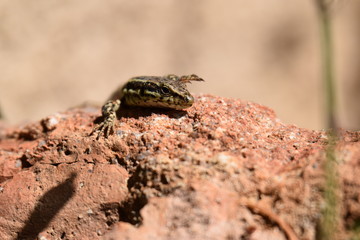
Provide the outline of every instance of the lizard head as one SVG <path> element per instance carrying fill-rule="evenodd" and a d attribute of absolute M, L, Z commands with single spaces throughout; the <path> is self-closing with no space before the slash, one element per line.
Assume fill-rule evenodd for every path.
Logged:
<path fill-rule="evenodd" d="M 193 106 L 194 98 L 186 88 L 186 84 L 192 81 L 205 81 L 195 75 L 188 75 L 179 77 L 175 75 L 167 75 L 163 77 L 147 76 L 134 77 L 130 79 L 123 89 L 123 100 L 126 105 L 135 106 L 152 107 L 167 108 L 181 110 Z"/>

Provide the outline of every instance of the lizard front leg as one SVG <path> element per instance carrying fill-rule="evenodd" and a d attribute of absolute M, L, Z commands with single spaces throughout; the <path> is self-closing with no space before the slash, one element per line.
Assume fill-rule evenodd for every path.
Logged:
<path fill-rule="evenodd" d="M 116 112 L 119 109 L 120 105 L 120 100 L 118 99 L 116 100 L 110 100 L 105 103 L 102 107 L 102 114 L 103 120 L 100 124 L 95 127 L 94 128 L 90 135 L 91 135 L 96 132 L 98 132 L 97 140 L 101 135 L 103 133 L 105 137 L 108 137 L 111 131 L 114 132 L 114 125 L 117 117 Z"/>

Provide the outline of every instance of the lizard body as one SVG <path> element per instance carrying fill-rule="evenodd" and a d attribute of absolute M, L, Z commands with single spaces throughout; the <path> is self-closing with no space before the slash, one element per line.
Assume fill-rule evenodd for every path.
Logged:
<path fill-rule="evenodd" d="M 162 77 L 154 76 L 141 76 L 132 78 L 123 86 L 119 88 L 114 92 L 106 103 L 102 107 L 102 116 L 104 120 L 94 128 L 91 134 L 98 131 L 98 139 L 103 132 L 105 137 L 108 137 L 111 131 L 114 132 L 114 125 L 117 117 L 116 113 L 119 109 L 121 105 L 132 106 L 149 107 L 164 108 L 180 110 L 185 109 L 193 105 L 194 99 L 186 87 L 186 84 L 192 81 L 204 81 L 203 79 L 193 74 L 191 75 L 179 76 L 171 74 Z"/>

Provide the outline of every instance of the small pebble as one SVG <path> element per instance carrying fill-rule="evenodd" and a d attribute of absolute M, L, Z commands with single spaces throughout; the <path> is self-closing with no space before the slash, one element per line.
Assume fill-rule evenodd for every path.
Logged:
<path fill-rule="evenodd" d="M 58 119 L 53 116 L 52 116 L 42 119 L 41 123 L 45 131 L 51 131 L 55 129 L 59 122 Z"/>

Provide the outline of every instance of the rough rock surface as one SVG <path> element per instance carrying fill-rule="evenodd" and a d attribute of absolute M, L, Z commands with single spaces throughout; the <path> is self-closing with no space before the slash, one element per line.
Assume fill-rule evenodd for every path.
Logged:
<path fill-rule="evenodd" d="M 116 133 L 107 139 L 89 135 L 100 114 L 98 107 L 86 107 L 76 108 L 49 116 L 39 121 L 15 127 L 6 127 L 0 123 L 0 239 L 208 239 L 292 239 L 315 239 L 323 204 L 324 174 L 322 169 L 327 141 L 325 132 L 303 129 L 282 123 L 271 109 L 254 103 L 205 95 L 196 96 L 196 103 L 185 111 L 171 111 L 136 108 L 123 110 L 116 125 Z M 338 160 L 342 197 L 341 211 L 342 217 L 338 234 L 340 240 L 349 236 L 349 230 L 360 218 L 360 181 L 358 177 L 360 168 L 360 132 L 347 132 L 343 131 L 336 149 Z"/>

